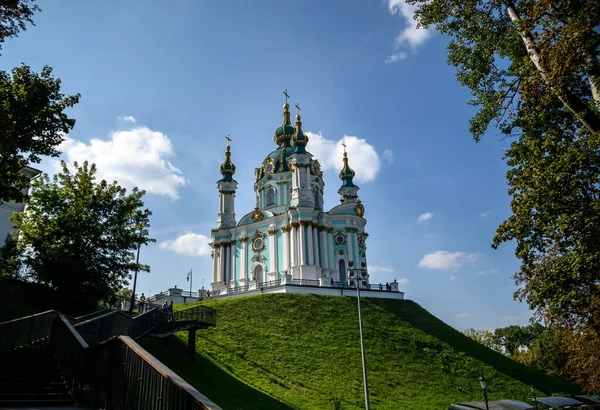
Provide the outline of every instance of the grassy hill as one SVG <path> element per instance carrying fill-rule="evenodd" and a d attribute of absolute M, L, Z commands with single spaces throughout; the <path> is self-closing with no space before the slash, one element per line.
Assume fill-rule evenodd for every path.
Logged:
<path fill-rule="evenodd" d="M 196 363 L 183 358 L 183 347 L 188 334 L 182 333 L 169 340 L 145 340 L 146 348 L 224 409 L 364 409 L 363 387 L 356 298 L 308 295 L 271 294 L 207 302 L 208 306 L 218 309 L 217 328 L 199 331 Z M 475 342 L 436 318 L 412 301 L 364 299 L 363 315 L 371 407 L 375 409 L 445 409 L 453 402 L 483 400 L 477 379 L 482 371 L 488 380 L 489 399 L 525 399 L 532 396 L 528 386 L 532 381 L 538 389 L 559 392 L 576 392 L 576 387 L 513 361 Z"/>

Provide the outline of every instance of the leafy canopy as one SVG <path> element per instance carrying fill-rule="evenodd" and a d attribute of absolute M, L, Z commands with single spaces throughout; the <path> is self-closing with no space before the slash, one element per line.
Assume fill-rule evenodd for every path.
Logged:
<path fill-rule="evenodd" d="M 469 103 L 480 108 L 469 124 L 473 138 L 478 141 L 492 125 L 512 142 L 505 156 L 510 169 L 507 174 L 513 215 L 501 224 L 493 241 L 493 247 L 516 239 L 516 255 L 521 261 L 521 267 L 514 277 L 520 288 L 514 296 L 528 303 L 544 319 L 570 326 L 593 326 L 600 333 L 600 323 L 590 323 L 590 301 L 600 296 L 600 211 L 600 2 L 593 0 L 578 2 L 563 0 L 406 0 L 416 6 L 416 18 L 422 26 L 432 26 L 450 37 L 448 62 L 457 69 L 457 81 L 470 88 L 473 98 Z"/>
<path fill-rule="evenodd" d="M 63 161 L 62 170 L 51 179 L 47 174 L 33 182 L 31 199 L 25 212 L 13 215 L 12 220 L 20 234 L 18 244 L 28 277 L 57 289 L 66 297 L 83 307 L 93 306 L 98 300 L 109 298 L 119 291 L 126 282 L 132 270 L 150 271 L 148 266 L 135 264 L 135 253 L 138 247 L 153 242 L 148 233 L 150 211 L 142 209 L 144 205 L 142 198 L 145 193 L 135 188 L 129 193 L 115 182 L 109 184 L 104 180 L 96 182 L 96 165 L 85 162 L 80 167 L 76 162 L 72 173 Z"/>
<path fill-rule="evenodd" d="M 79 100 L 79 94 L 66 96 L 60 92 L 61 81 L 52 77 L 52 68 L 45 66 L 40 74 L 33 72 L 27 64 L 13 69 L 11 73 L 0 71 L 0 203 L 12 200 L 20 202 L 26 199 L 26 193 L 31 175 L 25 173 L 24 168 L 41 162 L 41 156 L 59 156 L 57 148 L 69 131 L 73 128 L 75 121 L 65 114 L 66 109 L 75 105 Z M 35 12 L 40 10 L 33 0 L 2 0 L 0 4 L 0 50 L 6 38 L 15 37 L 21 31 L 26 29 L 26 23 L 33 23 L 32 17 Z"/>

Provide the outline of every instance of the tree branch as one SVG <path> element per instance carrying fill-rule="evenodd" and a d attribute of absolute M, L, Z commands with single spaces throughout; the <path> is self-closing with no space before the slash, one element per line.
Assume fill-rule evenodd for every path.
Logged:
<path fill-rule="evenodd" d="M 593 100 L 595 101 L 596 108 L 600 110 L 600 69 L 598 61 L 594 56 L 588 53 L 586 56 L 585 71 L 589 81 Z"/>
<path fill-rule="evenodd" d="M 542 78 L 567 109 L 571 111 L 591 133 L 600 132 L 600 119 L 585 103 L 571 95 L 568 91 L 556 89 L 550 82 L 547 70 L 542 64 L 541 57 L 531 32 L 524 28 L 513 0 L 504 0 L 508 15 L 518 32 L 527 50 L 530 59 L 540 74 Z"/>

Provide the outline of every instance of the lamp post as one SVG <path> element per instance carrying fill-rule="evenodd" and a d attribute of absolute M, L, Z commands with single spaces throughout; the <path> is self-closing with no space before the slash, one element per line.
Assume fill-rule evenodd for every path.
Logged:
<path fill-rule="evenodd" d="M 531 392 L 532 390 L 533 399 L 535 407 L 536 410 L 538 409 L 537 400 L 535 393 L 535 388 L 532 382 L 530 385 Z"/>
<path fill-rule="evenodd" d="M 366 360 L 364 344 L 363 329 L 360 296 L 360 291 L 359 278 L 358 273 L 364 270 L 365 262 L 362 263 L 362 269 L 352 269 L 354 265 L 354 261 L 348 261 L 349 270 L 357 273 L 356 282 L 357 295 L 358 311 L 359 321 L 360 339 L 361 347 L 362 363 L 363 377 L 365 397 L 365 406 L 366 410 L 370 410 L 370 405 L 368 387 L 368 383 L 366 365 Z"/>
<path fill-rule="evenodd" d="M 187 281 L 191 282 L 190 283 L 190 299 L 192 296 L 192 270 L 191 268 L 187 275 Z"/>
<path fill-rule="evenodd" d="M 136 261 L 136 267 L 134 277 L 134 281 L 132 293 L 130 303 L 129 310 L 130 314 L 133 310 L 135 302 L 135 296 L 137 280 L 137 277 L 139 269 L 139 261 L 141 244 L 142 244 L 143 227 L 144 226 L 140 225 L 140 232 L 138 241 L 138 245 Z"/>
<path fill-rule="evenodd" d="M 480 385 L 483 391 L 486 410 L 489 410 L 489 407 L 487 395 L 487 381 L 484 376 L 482 372 L 479 380 Z"/>

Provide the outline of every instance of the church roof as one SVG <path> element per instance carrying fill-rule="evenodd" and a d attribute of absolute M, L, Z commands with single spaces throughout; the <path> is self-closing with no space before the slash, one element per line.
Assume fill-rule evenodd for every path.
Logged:
<path fill-rule="evenodd" d="M 230 145 L 228 143 L 226 149 L 226 156 L 225 161 L 221 164 L 220 168 L 220 172 L 223 176 L 222 181 L 226 181 L 228 182 L 233 181 L 233 176 L 235 173 L 236 168 L 231 159 Z"/>
<path fill-rule="evenodd" d="M 356 186 L 353 183 L 353 179 L 355 175 L 355 171 L 351 169 L 348 163 L 347 153 L 346 153 L 344 149 L 343 167 L 339 174 L 339 178 L 343 181 L 342 186 L 352 187 Z"/>
<path fill-rule="evenodd" d="M 292 145 L 294 148 L 294 152 L 301 154 L 305 154 L 306 152 L 305 148 L 308 142 L 309 138 L 302 132 L 302 127 L 301 117 L 299 113 L 296 117 L 296 130 L 292 138 Z"/>
<path fill-rule="evenodd" d="M 275 130 L 274 141 L 277 145 L 284 146 L 290 146 L 290 141 L 295 132 L 295 129 L 290 120 L 289 104 L 285 103 L 283 107 L 284 108 L 283 119 L 283 124 Z"/>

